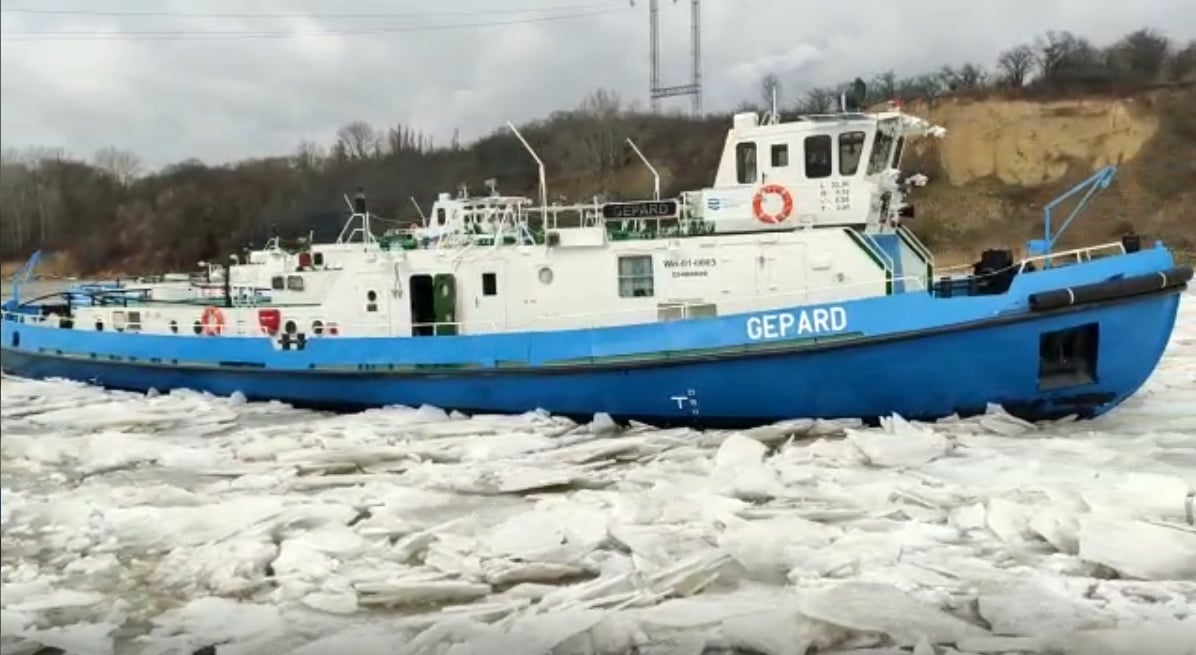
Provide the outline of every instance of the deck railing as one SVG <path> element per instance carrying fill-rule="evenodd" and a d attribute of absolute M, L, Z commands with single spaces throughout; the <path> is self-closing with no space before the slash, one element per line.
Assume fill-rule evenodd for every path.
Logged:
<path fill-rule="evenodd" d="M 829 305 L 880 294 L 871 294 L 862 289 L 871 286 L 879 290 L 885 283 L 884 279 L 877 278 L 854 283 L 833 285 L 780 294 L 767 294 L 695 301 L 660 299 L 651 305 L 625 310 L 532 316 L 520 321 L 482 321 L 423 323 L 417 325 L 436 334 L 454 333 L 462 335 L 489 334 L 505 331 L 559 329 L 581 329 L 667 322 L 714 316 L 708 312 L 710 305 L 717 306 L 717 316 L 722 316 L 779 310 L 806 305 Z M 306 338 L 338 338 L 329 333 L 330 324 L 335 325 L 339 336 L 378 337 L 411 336 L 412 328 L 409 324 L 393 327 L 390 322 L 352 323 L 322 320 L 323 334 L 316 334 L 309 323 L 302 331 Z M 224 336 L 265 336 L 256 318 L 246 319 L 229 316 L 219 332 Z M 22 312 L 4 311 L 2 319 L 23 323 L 44 325 L 51 318 Z M 928 290 L 922 276 L 910 275 L 896 278 L 905 283 L 905 293 L 924 292 Z M 192 325 L 179 323 L 177 335 L 195 336 Z M 844 290 L 862 290 L 858 296 L 844 297 Z M 177 333 L 136 331 L 140 333 L 167 336 Z M 662 318 L 662 313 L 674 315 L 679 309 L 681 317 Z M 84 327 L 77 316 L 73 319 L 78 327 Z M 112 325 L 105 325 L 105 329 L 114 329 Z"/>
<path fill-rule="evenodd" d="M 1077 263 L 1083 263 L 1095 259 L 1094 255 L 1107 252 L 1109 256 L 1126 253 L 1125 246 L 1120 242 L 1110 242 L 1062 251 L 1056 251 L 1052 253 L 1032 256 L 1021 259 L 1014 264 L 1019 273 L 1025 269 L 1026 265 L 1035 262 L 1050 260 L 1052 268 Z M 962 264 L 946 267 L 935 267 L 936 277 L 953 273 L 966 273 L 970 275 L 975 264 Z"/>

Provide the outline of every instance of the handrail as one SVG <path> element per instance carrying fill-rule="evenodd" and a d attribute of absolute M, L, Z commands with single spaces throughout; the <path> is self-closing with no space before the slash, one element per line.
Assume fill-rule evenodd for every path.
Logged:
<path fill-rule="evenodd" d="M 1027 250 L 1036 255 L 1043 256 L 1046 267 L 1050 267 L 1050 255 L 1054 245 L 1065 230 L 1096 193 L 1108 188 L 1117 170 L 1116 166 L 1110 165 L 1104 167 L 1087 179 L 1073 187 L 1044 206 L 1044 238 L 1040 240 L 1032 240 L 1027 243 Z M 1053 235 L 1051 225 L 1052 219 L 1052 210 L 1061 203 L 1084 189 L 1088 190 L 1080 199 L 1067 218 Z"/>
<path fill-rule="evenodd" d="M 651 314 L 652 320 L 621 323 L 627 325 L 657 322 L 658 304 L 666 302 L 674 305 L 699 306 L 714 304 L 723 309 L 733 305 L 735 310 L 721 312 L 720 316 L 766 311 L 811 303 L 811 298 L 825 291 L 842 291 L 866 286 L 883 284 L 886 280 L 872 279 L 844 285 L 831 285 L 780 294 L 767 294 L 701 302 L 660 299 L 649 306 L 613 311 L 555 315 L 550 317 L 542 316 L 530 316 L 519 321 L 508 320 L 502 325 L 495 321 L 448 322 L 428 325 L 451 325 L 459 327 L 466 334 L 478 334 L 476 328 L 488 328 L 494 331 L 531 327 L 543 327 L 546 323 L 580 319 L 602 319 Z M 379 327 L 387 329 L 387 333 L 364 335 L 373 337 L 380 336 L 392 337 L 397 336 L 388 323 L 353 324 L 336 321 L 331 321 L 344 328 Z M 893 279 L 908 284 L 906 293 L 926 291 L 925 281 L 920 276 L 911 275 Z M 261 333 L 257 321 L 235 318 L 224 325 L 227 333 L 230 325 L 250 326 L 250 331 L 237 334 L 244 336 Z M 592 320 L 562 329 L 581 329 L 619 325 Z M 28 318 L 40 318 L 29 314 L 4 311 L 5 315 L 19 316 L 22 323 Z M 845 302 L 850 299 L 817 300 L 819 305 Z M 405 323 L 400 333 L 408 332 L 411 326 Z M 168 333 L 153 332 L 158 336 L 172 336 Z M 752 307 L 748 305 L 765 301 L 761 306 Z M 312 317 L 322 319 L 326 326 L 329 321 L 323 317 Z M 79 308 L 86 311 L 94 307 Z M 791 302 L 786 303 L 780 302 L 787 299 Z"/>
<path fill-rule="evenodd" d="M 236 317 L 223 324 L 221 334 L 216 336 L 266 336 L 256 319 L 250 320 Z M 6 321 L 11 321 L 23 324 L 34 324 L 45 323 L 49 316 L 8 310 L 0 310 L 0 315 Z M 349 328 L 354 329 L 390 329 L 391 324 L 386 322 L 368 323 L 349 323 L 325 320 L 314 316 L 311 320 L 321 320 L 327 331 L 328 325 L 334 325 L 339 329 Z M 470 325 L 477 327 L 488 327 L 495 331 L 499 330 L 499 324 L 494 321 L 476 321 L 470 323 L 458 322 L 420 323 L 414 325 L 424 327 L 432 326 L 436 327 L 449 326 L 464 328 Z M 191 332 L 190 325 L 179 324 L 179 334 L 164 332 L 145 332 L 137 329 L 136 333 L 154 336 L 196 336 Z M 326 332 L 322 335 L 316 335 L 309 331 L 304 331 L 305 336 L 310 339 L 318 337 L 339 338 L 343 335 L 330 335 Z M 385 334 L 349 334 L 344 337 L 367 337 L 396 336 L 389 332 Z M 111 309 L 126 311 L 124 307 L 115 307 Z M 406 325 L 405 333 L 413 326 Z M 60 319 L 69 317 L 59 315 L 55 315 Z M 71 317 L 78 322 L 79 317 Z M 197 311 L 203 307 L 197 306 Z"/>
<path fill-rule="evenodd" d="M 892 275 L 895 269 L 895 263 L 891 257 L 876 243 L 872 235 L 862 232 L 858 232 L 851 230 L 861 238 L 861 241 L 865 243 L 870 253 L 880 259 L 881 259 L 886 275 Z"/>
<path fill-rule="evenodd" d="M 915 232 L 902 225 L 898 227 L 897 231 L 904 235 L 911 247 L 930 265 L 934 266 L 934 255 L 917 236 Z"/>
<path fill-rule="evenodd" d="M 1074 256 L 1077 262 L 1091 260 L 1091 254 L 1105 250 L 1118 250 L 1124 254 L 1126 249 L 1121 242 L 1109 242 L 1045 254 L 1029 256 L 1018 261 L 1013 265 L 1021 272 L 1028 263 L 1045 260 L 1049 258 L 1069 258 Z M 956 271 L 967 271 L 973 268 L 975 264 L 959 264 L 935 269 L 936 275 Z"/>
<path fill-rule="evenodd" d="M 1126 253 L 1124 244 L 1120 242 L 1110 242 L 1102 244 L 1053 253 L 1048 253 L 1025 258 L 1018 263 L 1018 272 L 1023 272 L 1027 264 L 1038 261 L 1050 263 L 1052 258 L 1060 258 L 1069 257 L 1074 255 L 1077 263 L 1081 263 L 1085 261 L 1091 261 L 1093 253 L 1105 250 L 1117 250 L 1121 255 Z"/>

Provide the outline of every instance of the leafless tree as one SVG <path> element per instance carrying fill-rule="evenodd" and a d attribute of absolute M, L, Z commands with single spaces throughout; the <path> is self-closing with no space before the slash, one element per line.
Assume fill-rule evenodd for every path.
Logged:
<path fill-rule="evenodd" d="M 337 144 L 345 157 L 352 159 L 367 159 L 375 155 L 379 144 L 379 138 L 373 127 L 362 121 L 354 121 L 340 128 L 337 133 Z"/>
<path fill-rule="evenodd" d="M 617 163 L 622 147 L 623 138 L 619 131 L 622 112 L 622 101 L 617 93 L 603 89 L 598 89 L 583 100 L 577 112 L 580 123 L 578 135 L 587 153 L 590 165 L 601 173 L 609 172 Z"/>
<path fill-rule="evenodd" d="M 1150 29 L 1140 29 L 1126 36 L 1109 49 L 1111 63 L 1122 73 L 1140 81 L 1153 81 L 1161 76 L 1171 50 L 1170 41 L 1164 36 Z"/>
<path fill-rule="evenodd" d="M 894 99 L 898 94 L 898 79 L 896 73 L 890 70 L 879 74 L 875 76 L 869 86 L 871 96 L 868 101 L 885 101 Z"/>
<path fill-rule="evenodd" d="M 837 94 L 833 89 L 825 88 L 816 88 L 808 91 L 801 102 L 798 105 L 798 112 L 805 114 L 812 114 L 825 113 L 834 111 L 837 101 Z"/>
<path fill-rule="evenodd" d="M 779 107 L 781 100 L 781 83 L 779 79 L 775 74 L 769 73 L 762 78 L 760 87 L 762 104 L 763 107 L 769 109 L 773 106 L 774 96 Z"/>
<path fill-rule="evenodd" d="M 1035 63 L 1035 54 L 1033 48 L 1027 45 L 1021 45 L 1001 53 L 997 62 L 997 66 L 1000 72 L 1000 81 L 1008 87 L 1019 88 L 1025 84 L 1033 70 Z"/>
<path fill-rule="evenodd" d="M 111 175 L 123 186 L 127 186 L 137 177 L 141 170 L 141 163 L 138 157 L 131 152 L 119 149 L 113 146 L 107 146 L 96 151 L 93 158 L 95 166 Z"/>
<path fill-rule="evenodd" d="M 1196 40 L 1192 40 L 1187 46 L 1170 57 L 1167 66 L 1167 77 L 1174 81 L 1180 81 L 1192 78 L 1196 78 Z"/>
<path fill-rule="evenodd" d="M 320 145 L 304 139 L 297 148 L 294 157 L 294 161 L 299 168 L 305 170 L 318 170 L 325 157 L 324 149 Z"/>

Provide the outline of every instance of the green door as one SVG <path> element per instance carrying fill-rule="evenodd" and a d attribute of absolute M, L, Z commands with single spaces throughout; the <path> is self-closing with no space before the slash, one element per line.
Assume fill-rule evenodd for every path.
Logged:
<path fill-rule="evenodd" d="M 434 311 L 436 326 L 435 335 L 456 335 L 458 331 L 456 312 L 456 291 L 455 276 L 451 274 L 436 274 L 433 282 L 434 298 Z"/>

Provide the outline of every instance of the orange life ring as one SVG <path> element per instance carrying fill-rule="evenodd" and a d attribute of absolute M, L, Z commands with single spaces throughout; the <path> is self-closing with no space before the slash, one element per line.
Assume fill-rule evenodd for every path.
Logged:
<path fill-rule="evenodd" d="M 761 187 L 754 197 L 753 204 L 754 213 L 757 220 L 767 224 L 779 224 L 788 218 L 793 209 L 793 199 L 788 189 L 778 184 L 768 184 Z M 775 194 L 781 197 L 783 204 L 781 211 L 775 214 L 769 214 L 763 210 L 763 201 L 765 194 Z"/>
<path fill-rule="evenodd" d="M 216 335 L 221 334 L 225 322 L 222 312 L 217 307 L 209 306 L 204 309 L 200 319 L 204 334 L 209 335 Z"/>

